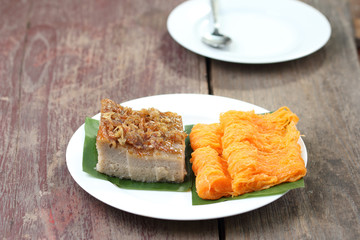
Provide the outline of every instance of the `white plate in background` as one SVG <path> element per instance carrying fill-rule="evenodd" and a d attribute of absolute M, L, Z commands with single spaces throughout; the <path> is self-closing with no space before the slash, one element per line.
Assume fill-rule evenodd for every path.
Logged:
<path fill-rule="evenodd" d="M 170 34 L 174 40 L 184 47 L 195 53 L 214 59 L 230 62 L 256 64 L 272 63 L 281 62 L 297 59 L 308 55 L 318 50 L 326 44 L 330 37 L 331 33 L 331 27 L 329 22 L 323 14 L 316 9 L 302 2 L 295 0 L 219 0 L 219 18 L 222 33 L 232 38 L 232 43 L 226 48 L 222 49 L 218 49 L 210 47 L 201 42 L 201 36 L 207 32 L 212 32 L 212 20 L 209 0 L 190 0 L 184 2 L 175 8 L 170 14 L 167 21 L 167 27 Z"/>

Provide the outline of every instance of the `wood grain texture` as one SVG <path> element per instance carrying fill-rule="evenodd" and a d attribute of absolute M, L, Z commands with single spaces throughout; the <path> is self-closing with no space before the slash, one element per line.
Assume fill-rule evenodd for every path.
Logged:
<path fill-rule="evenodd" d="M 359 119 L 360 113 L 360 73 L 352 31 L 351 17 L 349 13 L 347 1 L 328 0 L 330 1 L 306 1 L 326 15 L 332 26 L 332 35 L 330 40 L 324 48 L 314 54 L 299 60 L 279 64 L 259 65 L 232 64 L 215 61 L 211 62 L 212 85 L 214 94 L 231 97 L 259 105 L 270 110 L 274 110 L 284 105 L 288 106 L 300 116 L 299 129 L 305 135 L 304 139 L 308 152 L 308 173 L 305 179 L 306 188 L 292 191 L 279 200 L 256 211 L 238 216 L 225 219 L 225 234 L 228 239 L 237 239 L 241 237 L 248 239 L 357 239 L 360 233 L 360 215 L 359 211 L 360 201 L 359 187 L 360 153 L 360 123 Z"/>
<path fill-rule="evenodd" d="M 354 35 L 357 46 L 358 47 L 360 47 L 360 1 L 356 0 L 349 0 L 350 10 L 351 13 L 354 30 Z"/>
<path fill-rule="evenodd" d="M 329 0 L 325 1 L 305 0 L 326 15 L 331 22 L 333 32 L 329 43 L 321 50 L 305 58 L 285 63 L 264 65 L 233 64 L 210 60 L 210 75 L 206 76 L 207 71 L 205 59 L 179 46 L 167 33 L 166 20 L 169 12 L 182 1 L 101 0 L 63 1 L 31 0 L 13 1 L 7 0 L 0 3 L 0 121 L 0 196 L 2 204 L 0 210 L 0 239 L 216 239 L 224 236 L 229 239 L 357 239 L 360 233 L 359 194 L 360 105 L 359 65 L 357 59 L 348 1 Z M 299 130 L 305 135 L 304 139 L 308 152 L 308 174 L 305 179 L 306 188 L 291 191 L 278 201 L 254 211 L 222 220 L 197 221 L 191 222 L 158 220 L 134 215 L 108 206 L 92 197 L 79 187 L 70 176 L 65 163 L 66 146 L 74 131 L 83 123 L 86 116 L 92 116 L 99 112 L 101 98 L 108 97 L 120 102 L 150 95 L 172 93 L 205 93 L 209 92 L 253 103 L 272 110 L 286 104 L 300 116 Z M 208 89 L 207 77 L 211 77 L 212 89 Z"/>
<path fill-rule="evenodd" d="M 169 13 L 180 2 L 176 1 L 77 1 L 42 1 L 10 1 L 0 5 L 1 21 L 0 35 L 1 96 L 0 100 L 2 124 L 0 128 L 1 136 L 1 182 L 0 191 L 2 202 L 0 213 L 0 239 L 175 239 L 187 239 L 191 238 L 210 239 L 218 236 L 217 221 L 191 222 L 162 221 L 133 215 L 110 207 L 92 197 L 80 188 L 70 176 L 65 163 L 65 153 L 67 144 L 74 131 L 83 123 L 86 116 L 92 116 L 99 111 L 101 98 L 108 97 L 120 102 L 135 98 L 158 94 L 173 93 L 208 93 L 205 60 L 183 49 L 172 40 L 166 30 L 166 20 Z"/>
<path fill-rule="evenodd" d="M 0 132 L 0 197 L 1 201 L 0 214 L 0 238 L 11 238 L 11 231 L 16 229 L 17 220 L 23 216 L 16 216 L 18 203 L 21 199 L 19 195 L 19 180 L 17 174 L 8 174 L 22 165 L 16 160 L 18 155 L 19 129 L 20 88 L 21 66 L 23 58 L 23 54 L 27 21 L 26 16 L 28 9 L 27 5 L 19 2 L 15 3 L 11 1 L 2 1 L 0 11 L 0 119 L 1 123 Z"/>

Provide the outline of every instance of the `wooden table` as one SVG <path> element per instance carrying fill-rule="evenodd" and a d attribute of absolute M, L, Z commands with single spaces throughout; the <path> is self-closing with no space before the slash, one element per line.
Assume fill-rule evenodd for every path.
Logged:
<path fill-rule="evenodd" d="M 226 239 L 358 239 L 360 235 L 360 181 L 359 176 L 360 164 L 360 69 L 357 56 L 348 1 L 343 0 L 305 1 L 321 11 L 329 20 L 332 26 L 332 37 L 325 47 L 310 56 L 297 60 L 278 64 L 258 65 L 235 64 L 206 59 L 183 48 L 172 39 L 166 29 L 167 15 L 182 1 L 99 0 L 67 1 L 17 1 L 7 0 L 0 3 L 0 157 L 0 195 L 1 199 L 0 218 L 0 239 Z M 111 207 L 95 199 L 75 183 L 66 168 L 65 153 L 68 142 L 74 132 L 84 121 L 85 117 L 98 113 L 100 99 L 106 97 L 121 102 L 135 98 L 166 93 L 200 93 L 231 97 L 271 109 L 287 105 L 301 118 L 298 127 L 305 136 L 304 140 L 308 151 L 308 173 L 305 178 L 306 188 L 291 191 L 280 199 L 257 210 L 227 218 L 202 221 L 167 221 L 138 216 Z"/>

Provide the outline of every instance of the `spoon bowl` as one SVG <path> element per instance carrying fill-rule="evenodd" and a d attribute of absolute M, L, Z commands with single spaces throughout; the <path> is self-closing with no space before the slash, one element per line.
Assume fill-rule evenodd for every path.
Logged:
<path fill-rule="evenodd" d="M 212 47 L 217 48 L 223 48 L 229 44 L 230 42 L 231 44 L 231 38 L 222 34 L 219 33 L 215 31 L 212 33 L 207 33 L 201 37 L 202 42 Z"/>

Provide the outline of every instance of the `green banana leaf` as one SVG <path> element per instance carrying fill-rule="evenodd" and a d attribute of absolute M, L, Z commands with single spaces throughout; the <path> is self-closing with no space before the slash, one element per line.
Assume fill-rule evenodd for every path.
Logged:
<path fill-rule="evenodd" d="M 242 199 L 256 197 L 269 196 L 283 194 L 292 189 L 305 187 L 303 178 L 295 182 L 282 184 L 274 186 L 268 189 L 245 194 L 235 197 L 226 197 L 216 200 L 204 200 L 199 197 L 196 191 L 194 174 L 192 170 L 190 161 L 192 150 L 190 144 L 189 137 L 186 138 L 186 143 L 185 157 L 187 173 L 184 183 L 146 183 L 112 177 L 98 172 L 94 169 L 97 163 L 96 137 L 99 126 L 99 121 L 91 118 L 86 118 L 85 125 L 85 138 L 83 156 L 83 171 L 86 172 L 92 176 L 97 178 L 109 181 L 121 188 L 127 189 L 142 190 L 171 191 L 185 192 L 191 189 L 192 197 L 192 205 L 198 205 L 209 204 L 232 200 Z M 187 125 L 184 130 L 188 135 L 191 131 L 193 125 Z"/>

